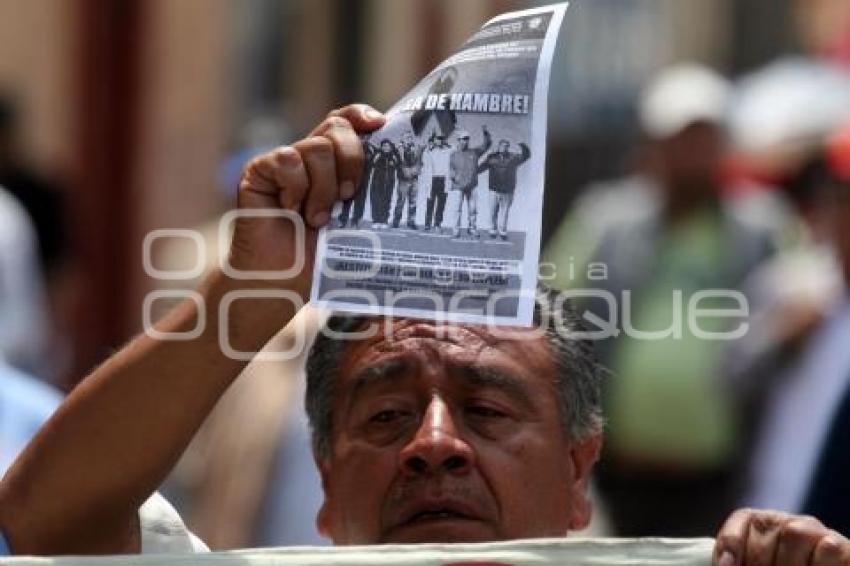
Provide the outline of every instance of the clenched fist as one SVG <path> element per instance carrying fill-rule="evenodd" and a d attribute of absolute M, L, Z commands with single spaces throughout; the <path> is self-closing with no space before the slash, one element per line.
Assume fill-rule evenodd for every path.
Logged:
<path fill-rule="evenodd" d="M 241 216 L 236 220 L 229 262 L 234 269 L 244 272 L 271 272 L 289 270 L 303 258 L 303 267 L 297 275 L 285 281 L 274 279 L 265 282 L 269 286 L 297 291 L 303 298 L 308 296 L 315 252 L 317 230 L 328 222 L 332 206 L 337 200 L 351 198 L 360 185 L 365 158 L 359 136 L 383 125 L 385 119 L 381 113 L 366 105 L 355 104 L 334 111 L 305 138 L 289 146 L 280 147 L 252 159 L 244 169 L 238 191 L 238 208 L 242 211 L 272 211 L 269 215 Z M 304 240 L 299 242 L 296 224 L 303 226 Z M 281 210 L 289 211 L 290 215 L 281 217 Z"/>

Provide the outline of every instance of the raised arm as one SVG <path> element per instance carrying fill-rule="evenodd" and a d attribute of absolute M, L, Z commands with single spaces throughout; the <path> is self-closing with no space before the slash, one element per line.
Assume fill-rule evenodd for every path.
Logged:
<path fill-rule="evenodd" d="M 495 154 L 491 152 L 491 153 L 482 159 L 478 164 L 477 173 L 480 174 L 484 172 L 490 168 L 490 158 Z"/>
<path fill-rule="evenodd" d="M 530 158 L 531 153 L 529 148 L 527 144 L 521 142 L 519 145 L 521 150 L 521 154 L 518 159 L 518 164 L 522 164 Z"/>
<path fill-rule="evenodd" d="M 492 145 L 492 137 L 490 132 L 486 125 L 482 125 L 482 132 L 483 140 L 481 145 L 474 148 L 473 149 L 479 156 L 483 155 Z"/>
<path fill-rule="evenodd" d="M 354 105 L 334 112 L 305 139 L 255 158 L 245 168 L 239 189 L 239 209 L 292 210 L 296 222 L 303 219 L 305 239 L 299 246 L 294 222 L 283 218 L 244 217 L 236 220 L 229 265 L 243 271 L 285 270 L 304 257 L 303 270 L 288 280 L 239 280 L 216 271 L 199 289 L 203 306 L 186 300 L 155 326 L 159 332 L 191 331 L 200 316 L 207 321 L 198 337 L 181 341 L 139 336 L 90 375 L 70 395 L 0 482 L 0 526 L 16 554 L 117 553 L 139 551 L 138 508 L 162 482 L 214 405 L 247 362 L 226 356 L 219 343 L 219 307 L 232 291 L 287 294 L 288 299 L 252 299 L 233 302 L 225 322 L 232 348 L 238 351 L 255 352 L 292 318 L 309 293 L 317 230 L 328 221 L 331 207 L 337 199 L 351 197 L 359 183 L 365 157 L 357 134 L 377 128 L 383 123 L 382 115 L 364 106 Z"/>

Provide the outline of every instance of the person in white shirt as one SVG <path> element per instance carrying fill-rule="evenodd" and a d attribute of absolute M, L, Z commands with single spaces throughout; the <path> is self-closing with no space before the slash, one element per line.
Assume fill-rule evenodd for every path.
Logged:
<path fill-rule="evenodd" d="M 431 182 L 430 194 L 427 199 L 424 230 L 428 231 L 433 227 L 438 233 L 441 228 L 446 204 L 447 194 L 446 180 L 449 176 L 451 156 L 454 150 L 446 141 L 446 136 L 437 133 L 434 137 L 435 145 L 424 154 L 424 169 L 430 174 Z"/>
<path fill-rule="evenodd" d="M 26 211 L 10 193 L 0 187 L 0 357 L 11 365 L 29 373 L 39 374 L 44 367 L 47 344 L 48 317 L 43 278 L 38 258 L 36 234 Z"/>

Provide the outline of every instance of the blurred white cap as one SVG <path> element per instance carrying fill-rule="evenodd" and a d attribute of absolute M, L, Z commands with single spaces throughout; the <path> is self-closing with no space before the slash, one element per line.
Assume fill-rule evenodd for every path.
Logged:
<path fill-rule="evenodd" d="M 825 139 L 840 126 L 850 121 L 850 75 L 844 70 L 821 62 L 795 57 L 778 61 L 744 78 L 740 83 L 731 113 L 731 131 L 733 144 L 740 153 L 754 155 L 780 154 L 786 157 L 790 154 L 802 153 L 823 143 Z"/>
<path fill-rule="evenodd" d="M 641 124 L 646 134 L 655 139 L 665 139 L 677 134 L 690 125 L 700 122 L 708 122 L 722 126 L 726 123 L 731 91 L 731 84 L 717 73 L 704 66 L 693 64 L 680 64 L 665 69 L 653 79 L 643 91 L 639 108 Z"/>

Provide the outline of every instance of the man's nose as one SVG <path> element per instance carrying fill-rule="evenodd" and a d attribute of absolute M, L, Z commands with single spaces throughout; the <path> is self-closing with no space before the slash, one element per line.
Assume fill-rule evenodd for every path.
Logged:
<path fill-rule="evenodd" d="M 460 436 L 448 407 L 440 398 L 435 396 L 430 403 L 416 432 L 400 454 L 400 465 L 404 474 L 412 476 L 446 473 L 461 475 L 467 473 L 474 465 L 474 452 L 468 443 Z"/>

